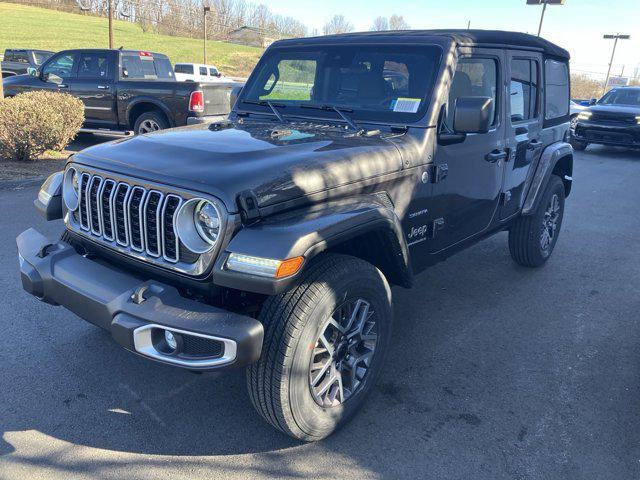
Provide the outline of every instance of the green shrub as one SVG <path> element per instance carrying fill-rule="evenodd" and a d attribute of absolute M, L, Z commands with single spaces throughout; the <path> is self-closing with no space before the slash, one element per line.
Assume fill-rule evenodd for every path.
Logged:
<path fill-rule="evenodd" d="M 36 91 L 20 94 L 11 98 L 0 100 L 0 158 L 15 160 L 34 160 L 48 150 L 60 151 L 64 149 L 75 136 L 81 127 L 84 120 L 84 107 L 82 101 L 68 94 L 57 92 Z"/>

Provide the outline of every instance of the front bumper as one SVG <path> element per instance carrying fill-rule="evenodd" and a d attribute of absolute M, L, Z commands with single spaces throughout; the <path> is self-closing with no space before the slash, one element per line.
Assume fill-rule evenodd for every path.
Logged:
<path fill-rule="evenodd" d="M 82 318 L 110 332 L 116 342 L 125 348 L 153 360 L 193 370 L 218 370 L 224 368 L 243 366 L 255 362 L 260 356 L 264 331 L 261 323 L 254 319 L 182 297 L 176 288 L 154 281 L 148 281 L 103 263 L 80 256 L 69 244 L 61 241 L 53 243 L 34 229 L 30 229 L 17 236 L 21 278 L 24 289 L 46 303 L 63 306 Z M 178 350 L 169 352 L 162 339 L 166 329 L 180 338 Z M 182 345 L 196 345 L 197 354 L 182 349 Z"/>
<path fill-rule="evenodd" d="M 579 120 L 572 134 L 572 138 L 581 142 L 605 145 L 632 147 L 636 148 L 640 147 L 640 125 L 634 124 L 625 125 L 618 122 L 600 120 L 592 121 L 585 121 Z"/>

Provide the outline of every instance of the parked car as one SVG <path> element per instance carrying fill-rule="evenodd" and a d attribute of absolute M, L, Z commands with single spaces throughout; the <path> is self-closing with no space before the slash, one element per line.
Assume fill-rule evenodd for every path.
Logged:
<path fill-rule="evenodd" d="M 181 81 L 206 82 L 210 82 L 231 81 L 229 78 L 223 77 L 216 67 L 202 64 L 184 63 L 178 63 L 174 65 L 174 69 L 176 76 L 176 80 Z"/>
<path fill-rule="evenodd" d="M 640 87 L 617 87 L 609 91 L 599 100 L 593 100 L 590 105 L 577 116 L 576 123 L 571 138 L 571 143 L 576 150 L 584 150 L 590 144 L 597 144 L 615 146 L 622 146 L 636 148 L 640 147 Z"/>
<path fill-rule="evenodd" d="M 22 280 L 25 290 L 43 301 L 62 306 L 110 332 L 117 343 L 147 359 L 196 371 L 217 370 L 247 366 L 247 382 L 254 408 L 273 426 L 299 440 L 320 440 L 345 423 L 361 408 L 379 375 L 392 336 L 392 285 L 428 290 L 427 277 L 415 274 L 492 234 L 508 230 L 510 254 L 517 264 L 539 268 L 550 258 L 560 234 L 565 203 L 572 186 L 573 150 L 563 139 L 569 128 L 569 53 L 542 38 L 519 33 L 477 30 L 435 30 L 427 31 L 362 33 L 277 41 L 267 49 L 242 90 L 228 121 L 98 145 L 74 155 L 63 171 L 53 175 L 44 183 L 35 205 L 47 219 L 63 218 L 66 226 L 62 239 L 50 240 L 31 228 L 17 238 Z M 298 85 L 312 85 L 305 93 Z"/>
<path fill-rule="evenodd" d="M 175 81 L 173 69 L 167 57 L 162 54 L 137 51 L 97 49 L 80 49 L 60 52 L 47 60 L 33 76 L 18 76 L 5 79 L 3 83 L 5 96 L 12 96 L 29 90 L 50 90 L 67 92 L 80 98 L 85 103 L 85 119 L 84 132 L 147 133 L 172 127 L 205 122 L 226 117 L 230 110 L 230 96 L 235 84 L 229 83 L 214 84 L 197 82 L 187 83 Z"/>
<path fill-rule="evenodd" d="M 5 49 L 3 60 L 1 63 L 2 78 L 6 78 L 11 76 L 27 74 L 30 69 L 36 69 L 50 57 L 54 54 L 54 52 L 42 50 L 26 49 Z"/>

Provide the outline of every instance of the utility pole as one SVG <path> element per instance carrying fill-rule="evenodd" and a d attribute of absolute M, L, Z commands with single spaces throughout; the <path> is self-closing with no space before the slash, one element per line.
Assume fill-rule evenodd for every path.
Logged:
<path fill-rule="evenodd" d="M 109 45 L 109 49 L 113 49 L 113 0 L 107 0 L 108 4 L 108 25 Z"/>
<path fill-rule="evenodd" d="M 608 70 L 603 88 L 603 95 L 605 94 L 608 83 L 613 62 L 618 40 L 623 40 L 630 39 L 630 35 L 621 34 L 617 33 L 618 34 L 607 34 L 603 35 L 603 39 L 614 39 L 614 43 L 611 58 L 608 66 Z"/>
<path fill-rule="evenodd" d="M 210 6 L 206 5 L 205 5 L 203 9 L 203 62 L 206 66 L 207 62 L 207 13 L 211 11 Z"/>

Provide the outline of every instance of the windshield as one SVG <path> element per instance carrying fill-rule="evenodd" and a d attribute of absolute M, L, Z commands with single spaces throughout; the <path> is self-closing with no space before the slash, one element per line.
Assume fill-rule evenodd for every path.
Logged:
<path fill-rule="evenodd" d="M 40 65 L 53 55 L 53 52 L 41 52 L 35 51 L 33 52 L 35 63 L 36 65 Z"/>
<path fill-rule="evenodd" d="M 617 105 L 636 106 L 640 106 L 640 89 L 615 89 L 610 91 L 601 98 L 598 103 L 605 105 Z"/>
<path fill-rule="evenodd" d="M 335 106 L 355 120 L 388 123 L 411 123 L 420 119 L 426 112 L 428 99 L 440 60 L 441 50 L 435 46 L 369 45 L 354 45 L 347 44 L 336 46 L 317 46 L 273 49 L 267 52 L 256 69 L 241 99 L 240 109 L 268 113 L 272 111 L 267 102 L 280 108 L 282 116 L 292 115 L 336 117 Z M 310 111 L 308 107 L 321 107 L 325 110 Z"/>

